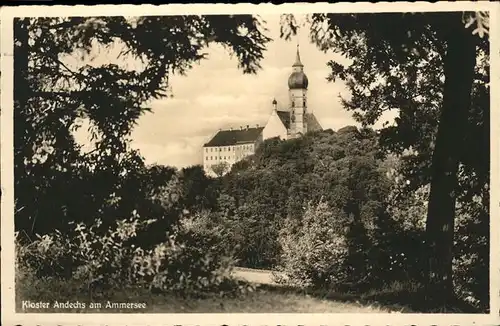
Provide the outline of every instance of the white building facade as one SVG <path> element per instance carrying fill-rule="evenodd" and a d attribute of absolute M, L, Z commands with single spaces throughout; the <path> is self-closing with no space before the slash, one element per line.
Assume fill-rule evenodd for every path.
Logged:
<path fill-rule="evenodd" d="M 220 176 L 228 172 L 233 164 L 254 153 L 257 148 L 263 140 L 262 133 L 263 127 L 258 126 L 254 127 L 247 126 L 236 129 L 221 130 L 207 143 L 203 147 L 203 166 L 206 174 L 212 176 Z"/>
<path fill-rule="evenodd" d="M 323 130 L 313 113 L 308 110 L 307 96 L 308 84 L 308 79 L 304 71 L 304 67 L 301 61 L 298 47 L 297 46 L 296 60 L 292 67 L 292 72 L 288 80 L 288 84 L 289 102 L 284 109 L 278 109 L 278 102 L 274 99 L 272 103 L 273 107 L 270 117 L 264 127 L 257 126 L 253 128 L 246 126 L 246 128 L 241 127 L 237 129 L 221 130 L 213 136 L 211 140 L 203 146 L 203 166 L 206 173 L 212 176 L 219 176 L 228 172 L 232 165 L 246 157 L 255 153 L 255 151 L 264 140 L 277 137 L 283 140 L 295 138 L 299 137 L 310 131 Z"/>

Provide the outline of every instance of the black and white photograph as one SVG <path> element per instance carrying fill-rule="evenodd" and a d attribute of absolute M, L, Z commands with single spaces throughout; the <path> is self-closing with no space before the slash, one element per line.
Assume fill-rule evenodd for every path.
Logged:
<path fill-rule="evenodd" d="M 383 314 L 383 324 L 394 318 L 414 324 L 423 316 L 484 323 L 499 322 L 498 231 L 499 195 L 498 127 L 499 102 L 490 87 L 498 87 L 499 29 L 496 20 L 500 7 L 495 3 L 439 3 L 309 5 L 305 4 L 136 6 L 124 5 L 82 7 L 56 6 L 42 12 L 33 7 L 2 8 L 1 156 L 2 224 L 2 323 L 8 325 L 39 315 L 34 320 L 72 320 L 102 321 L 118 315 L 127 323 L 171 313 L 172 323 L 185 324 L 180 316 L 198 316 L 194 324 L 225 324 L 231 314 L 243 314 L 238 324 L 269 323 L 247 314 L 273 314 L 278 324 L 309 321 L 308 314 L 353 316 L 365 325 L 377 322 L 370 314 Z"/>

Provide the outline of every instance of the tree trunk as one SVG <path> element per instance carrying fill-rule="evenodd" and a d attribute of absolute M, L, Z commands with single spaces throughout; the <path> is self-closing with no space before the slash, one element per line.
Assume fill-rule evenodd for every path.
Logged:
<path fill-rule="evenodd" d="M 452 277 L 452 257 L 456 197 L 458 165 L 464 131 L 467 123 L 468 113 L 471 101 L 471 92 L 476 61 L 476 37 L 472 35 L 471 31 L 465 29 L 461 21 L 457 20 L 455 26 L 450 26 L 446 38 L 447 50 L 444 59 L 444 71 L 445 79 L 443 95 L 443 103 L 432 160 L 432 175 L 426 226 L 427 243 L 429 247 L 427 273 L 428 278 L 427 287 L 427 294 L 434 304 L 444 307 L 454 296 Z"/>

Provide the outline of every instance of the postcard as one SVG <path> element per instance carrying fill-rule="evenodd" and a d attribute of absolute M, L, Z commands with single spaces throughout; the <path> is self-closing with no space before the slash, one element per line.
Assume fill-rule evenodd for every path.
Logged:
<path fill-rule="evenodd" d="M 500 5 L 488 2 L 394 3 L 284 4 L 243 4 L 44 6 L 5 7 L 1 9 L 1 158 L 2 324 L 250 325 L 500 324 L 499 247 L 499 140 Z"/>

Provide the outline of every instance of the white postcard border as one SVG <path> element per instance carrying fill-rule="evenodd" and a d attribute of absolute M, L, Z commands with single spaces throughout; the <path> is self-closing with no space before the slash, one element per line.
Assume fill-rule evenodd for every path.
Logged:
<path fill-rule="evenodd" d="M 284 4 L 279 6 L 270 4 L 238 4 L 144 5 L 46 6 L 1 7 L 1 119 L 1 180 L 2 184 L 1 213 L 1 240 L 2 320 L 4 324 L 41 325 L 50 324 L 71 325 L 114 324 L 141 325 L 145 324 L 198 325 L 273 325 L 308 325 L 359 324 L 366 325 L 411 324 L 415 325 L 436 324 L 475 324 L 482 325 L 499 324 L 500 300 L 499 264 L 500 250 L 500 158 L 499 153 L 500 123 L 498 117 L 500 113 L 500 26 L 498 20 L 500 13 L 500 4 L 491 2 L 463 2 L 428 3 L 424 2 L 412 3 L 402 2 L 390 3 Z M 490 314 L 110 314 L 28 314 L 15 312 L 14 289 L 14 231 L 13 118 L 13 34 L 12 21 L 14 17 L 99 16 L 127 16 L 154 15 L 259 13 L 266 14 L 328 12 L 360 12 L 463 11 L 490 11 L 491 77 L 491 178 L 490 230 L 491 234 L 490 267 Z"/>

